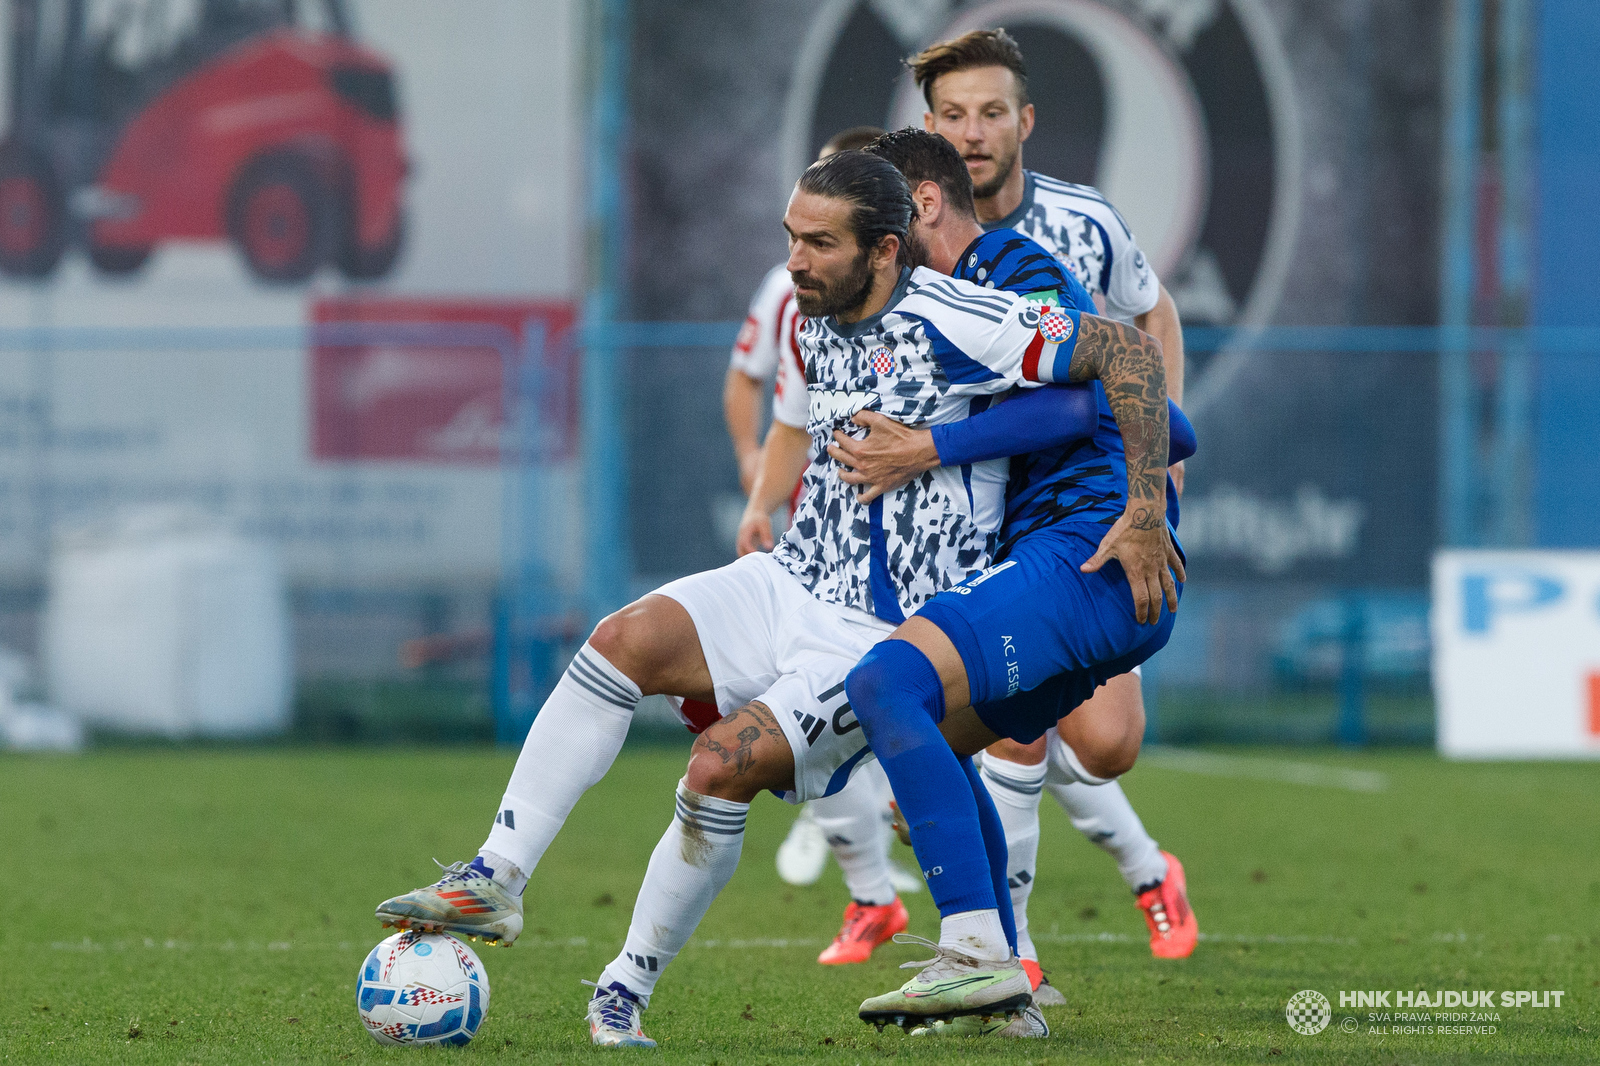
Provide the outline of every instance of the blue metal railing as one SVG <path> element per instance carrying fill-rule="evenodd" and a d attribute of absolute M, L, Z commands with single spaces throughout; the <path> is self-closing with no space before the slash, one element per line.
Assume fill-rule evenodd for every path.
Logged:
<path fill-rule="evenodd" d="M 1501 351 L 1513 347 L 1546 352 L 1600 352 L 1600 328 L 1558 328 L 1528 329 L 1426 326 L 1332 326 L 1188 327 L 1184 329 L 1185 350 L 1198 353 L 1218 352 L 1224 348 L 1287 353 L 1300 352 L 1401 353 L 1437 354 L 1444 351 Z M 736 322 L 634 321 L 611 323 L 608 343 L 620 348 L 642 349 L 731 347 L 742 323 Z M 584 341 L 592 341 L 592 334 L 586 332 Z"/>

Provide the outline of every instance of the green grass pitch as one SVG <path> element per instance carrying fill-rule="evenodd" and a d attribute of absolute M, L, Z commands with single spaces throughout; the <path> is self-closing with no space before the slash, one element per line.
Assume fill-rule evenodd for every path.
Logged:
<path fill-rule="evenodd" d="M 1453 765 L 1421 752 L 1358 754 L 1240 751 L 1208 763 L 1157 752 L 1124 782 L 1156 838 L 1184 859 L 1205 940 L 1189 961 L 1151 959 L 1140 920 L 1109 859 L 1079 837 L 1047 797 L 1033 922 L 1048 971 L 1071 1003 L 1048 1010 L 1050 1041 L 925 1042 L 871 1030 L 853 1016 L 860 999 L 896 985 L 917 949 L 890 945 L 864 966 L 827 970 L 813 960 L 835 930 L 846 895 L 832 867 L 817 886 L 797 890 L 779 882 L 771 860 L 793 812 L 769 797 L 753 805 L 741 870 L 660 987 L 645 1024 L 659 1051 L 602 1051 L 589 1046 L 579 978 L 593 978 L 620 947 L 634 896 L 688 750 L 686 745 L 631 747 L 578 809 L 529 886 L 527 932 L 514 949 L 480 949 L 492 979 L 492 1007 L 468 1049 L 382 1049 L 361 1030 L 352 998 L 357 966 L 382 933 L 371 913 L 379 899 L 433 879 L 431 859 L 466 859 L 483 837 L 513 759 L 509 752 L 363 750 L 105 751 L 78 758 L 0 757 L 0 846 L 7 914 L 0 926 L 0 1062 L 151 1063 L 432 1061 L 597 1062 L 607 1057 L 694 1064 L 814 1062 L 1227 1063 L 1593 1062 L 1600 1059 L 1600 765 Z M 1366 1010 L 1339 1009 L 1340 990 L 1563 990 L 1560 1008 L 1499 1008 L 1494 1035 L 1371 1033 Z M 1285 1001 L 1299 989 L 1316 989 L 1334 1001 L 1333 1025 L 1315 1036 L 1298 1036 L 1285 1022 Z M 912 931 L 933 936 L 937 919 L 925 893 L 911 898 Z"/>

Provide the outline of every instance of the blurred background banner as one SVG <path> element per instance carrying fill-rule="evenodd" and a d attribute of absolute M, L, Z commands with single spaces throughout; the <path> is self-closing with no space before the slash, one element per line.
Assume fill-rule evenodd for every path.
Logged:
<path fill-rule="evenodd" d="M 1193 565 L 1181 626 L 1145 681 L 1154 738 L 1432 741 L 1430 568 L 1436 548 L 1594 546 L 1600 217 L 1589 202 L 1600 131 L 1586 107 L 1600 81 L 1595 7 L 1575 0 L 713 0 L 690 4 L 557 0 L 8 0 L 0 67 L 0 644 L 34 657 L 52 558 L 75 532 L 126 522 L 148 505 L 192 507 L 269 554 L 287 599 L 297 727 L 319 736 L 404 735 L 440 719 L 439 735 L 490 736 L 490 691 L 514 740 L 573 643 L 597 617 L 668 579 L 728 562 L 743 501 L 720 407 L 727 353 L 754 288 L 785 251 L 780 212 L 799 170 L 844 126 L 920 123 L 923 106 L 901 60 L 929 43 L 976 27 L 1007 26 L 1027 54 L 1039 122 L 1023 153 L 1027 167 L 1100 188 L 1121 211 L 1176 302 L 1186 327 L 1187 407 L 1203 443 L 1188 469 L 1181 533 Z"/>
<path fill-rule="evenodd" d="M 47 593 L 94 616 L 77 545 L 87 531 L 124 525 L 152 504 L 206 515 L 275 581 L 288 614 L 290 668 L 313 733 L 349 736 L 422 728 L 458 736 L 489 736 L 487 631 L 504 571 L 505 505 L 525 484 L 502 467 L 503 438 L 526 407 L 540 446 L 507 453 L 550 486 L 545 507 L 559 516 L 535 551 L 547 599 L 581 583 L 574 325 L 584 291 L 582 17 L 576 3 L 474 0 L 470 14 L 417 0 L 14 0 L 3 5 L 0 93 L 6 128 L 0 161 L 0 642 L 34 657 Z M 89 713 L 93 649 L 54 639 L 47 695 Z M 398 653 L 406 639 L 464 633 L 467 640 L 408 668 Z M 148 724 L 171 736 L 190 732 L 176 696 Z M 284 701 L 265 700 L 258 730 L 283 725 Z M 261 611 L 223 597 L 214 612 Z"/>

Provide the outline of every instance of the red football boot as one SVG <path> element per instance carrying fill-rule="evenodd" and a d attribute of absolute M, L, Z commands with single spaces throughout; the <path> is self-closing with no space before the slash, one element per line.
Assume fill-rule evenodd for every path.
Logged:
<path fill-rule="evenodd" d="M 1188 900 L 1183 866 L 1175 855 L 1162 851 L 1168 867 L 1166 876 L 1160 883 L 1140 894 L 1136 902 L 1143 913 L 1151 935 L 1150 946 L 1153 955 L 1159 958 L 1186 958 L 1195 950 L 1198 937 L 1198 924 Z"/>
<path fill-rule="evenodd" d="M 1029 978 L 1033 993 L 1035 1006 L 1062 1006 L 1067 1002 L 1063 994 L 1048 980 L 1037 961 L 1024 958 L 1019 961 Z"/>
<path fill-rule="evenodd" d="M 845 909 L 842 928 L 834 940 L 818 957 L 818 962 L 827 965 L 858 963 L 868 961 L 876 946 L 889 941 L 896 933 L 904 931 L 909 924 L 909 916 L 902 902 L 897 898 L 888 905 L 860 905 L 852 901 Z"/>

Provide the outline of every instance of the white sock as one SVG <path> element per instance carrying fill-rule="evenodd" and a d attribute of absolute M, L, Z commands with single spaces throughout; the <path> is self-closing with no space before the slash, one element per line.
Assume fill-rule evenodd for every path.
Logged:
<path fill-rule="evenodd" d="M 536 717 L 513 770 L 493 826 L 480 853 L 495 872 L 495 879 L 518 893 L 583 793 L 605 775 L 623 744 L 641 695 L 639 687 L 585 642 Z"/>
<path fill-rule="evenodd" d="M 941 922 L 939 946 L 986 961 L 1003 961 L 1011 959 L 1011 952 L 997 909 L 965 911 L 944 917 Z"/>
<path fill-rule="evenodd" d="M 1038 954 L 1028 931 L 1027 907 L 1034 883 L 1040 834 L 1039 819 L 1039 804 L 1048 764 L 1023 765 L 985 753 L 982 759 L 981 773 L 998 812 L 1004 829 L 1008 855 L 1007 877 L 1017 933 L 1019 957 L 1038 961 Z"/>
<path fill-rule="evenodd" d="M 597 982 L 603 989 L 618 981 L 647 1004 L 662 971 L 680 952 L 738 866 L 749 805 L 696 794 L 681 780 L 678 786 L 675 817 L 653 852 L 636 902 L 623 951 L 605 969 Z"/>
<path fill-rule="evenodd" d="M 1112 856 L 1129 888 L 1135 892 L 1163 879 L 1166 872 L 1166 862 L 1155 840 L 1149 835 L 1117 781 L 1094 785 L 1084 783 L 1063 766 L 1062 753 L 1070 753 L 1070 747 L 1052 732 L 1049 748 L 1049 773 L 1046 779 L 1046 787 L 1068 815 L 1074 827 Z"/>
<path fill-rule="evenodd" d="M 810 802 L 811 818 L 822 831 L 840 868 L 852 899 L 860 904 L 885 905 L 897 898 L 890 879 L 888 864 L 888 840 L 883 831 L 883 818 L 879 808 L 879 788 L 863 766 L 839 793 Z"/>

